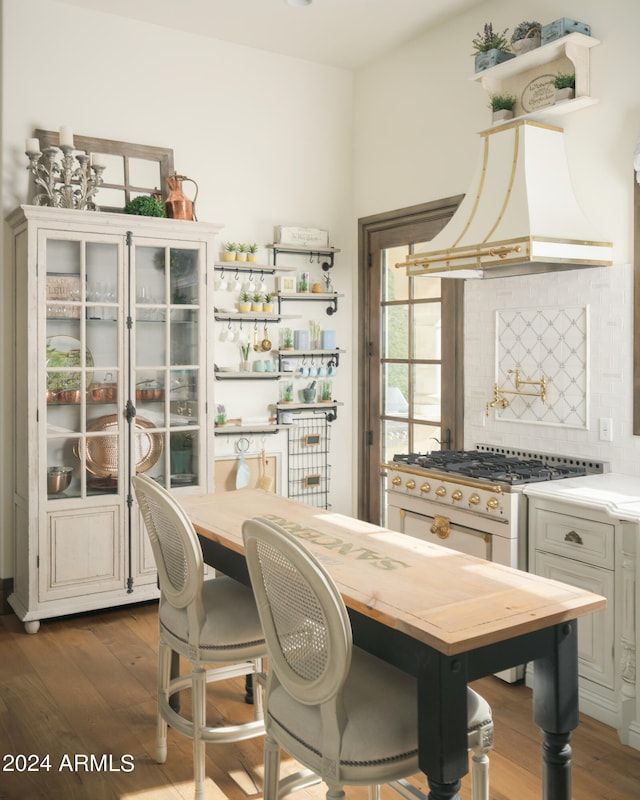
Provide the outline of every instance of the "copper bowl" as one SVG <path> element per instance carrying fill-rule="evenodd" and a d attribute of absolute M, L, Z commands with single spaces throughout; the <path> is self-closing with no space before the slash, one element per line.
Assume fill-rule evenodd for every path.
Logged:
<path fill-rule="evenodd" d="M 70 485 L 73 473 L 73 467 L 53 466 L 48 468 L 47 473 L 47 490 L 48 494 L 58 494 L 65 491 Z"/>

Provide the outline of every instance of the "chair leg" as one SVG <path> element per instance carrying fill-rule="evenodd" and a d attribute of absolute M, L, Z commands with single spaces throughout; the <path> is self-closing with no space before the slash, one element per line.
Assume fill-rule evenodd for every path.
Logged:
<path fill-rule="evenodd" d="M 254 660 L 254 672 L 251 676 L 253 690 L 254 718 L 257 720 L 264 720 L 263 697 L 263 688 L 261 683 L 258 678 L 258 673 L 262 672 L 262 659 L 260 658 Z"/>
<path fill-rule="evenodd" d="M 264 744 L 264 777 L 263 800 L 278 800 L 279 786 L 280 758 L 280 747 L 276 741 L 267 734 Z"/>
<path fill-rule="evenodd" d="M 490 795 L 489 780 L 489 759 L 487 753 L 493 747 L 494 739 L 494 729 L 493 722 L 489 722 L 470 732 L 469 745 L 472 752 L 471 769 L 472 791 L 472 800 L 489 800 Z"/>
<path fill-rule="evenodd" d="M 168 699 L 170 676 L 171 650 L 168 645 L 162 642 L 159 643 L 158 662 L 158 707 L 162 703 L 166 704 Z M 167 756 L 167 724 L 160 712 L 158 710 L 157 719 L 156 750 L 156 761 L 162 764 L 166 762 Z"/>
<path fill-rule="evenodd" d="M 206 723 L 206 670 L 201 667 L 193 669 L 192 679 L 193 723 L 194 742 L 193 746 L 194 760 L 195 800 L 206 800 L 205 773 L 205 743 L 202 739 L 202 733 Z"/>
<path fill-rule="evenodd" d="M 345 800 L 345 793 L 342 787 L 328 787 L 326 794 L 326 800 Z"/>

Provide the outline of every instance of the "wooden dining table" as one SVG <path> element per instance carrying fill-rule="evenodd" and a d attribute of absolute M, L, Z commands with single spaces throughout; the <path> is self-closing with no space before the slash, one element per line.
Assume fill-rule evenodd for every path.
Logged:
<path fill-rule="evenodd" d="M 578 702 L 577 618 L 606 608 L 606 599 L 589 591 L 474 557 L 346 516 L 303 504 L 260 489 L 243 490 L 178 498 L 201 539 L 205 561 L 221 572 L 250 585 L 243 549 L 242 524 L 247 518 L 262 517 L 288 530 L 318 557 L 337 584 L 349 612 L 355 644 L 416 677 L 418 714 L 419 763 L 428 780 L 431 800 L 450 800 L 458 796 L 461 778 L 468 772 L 466 687 L 471 681 L 526 662 L 535 664 L 533 694 L 535 721 L 542 731 L 543 800 L 571 800 L 571 734 L 579 721 Z"/>

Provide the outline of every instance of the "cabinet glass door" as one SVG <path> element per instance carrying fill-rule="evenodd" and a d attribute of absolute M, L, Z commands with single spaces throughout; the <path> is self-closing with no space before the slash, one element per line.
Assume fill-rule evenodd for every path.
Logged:
<path fill-rule="evenodd" d="M 122 474 L 121 419 L 118 413 L 118 404 L 123 395 L 123 381 L 121 339 L 123 281 L 121 238 L 106 237 L 89 241 L 82 238 L 62 238 L 62 234 L 42 233 L 46 267 L 44 286 L 45 304 L 44 390 L 46 397 L 47 496 L 52 501 L 98 494 L 118 492 L 118 476 Z"/>
<path fill-rule="evenodd" d="M 135 385 L 135 471 L 147 473 L 165 486 L 175 488 L 200 484 L 200 460 L 201 422 L 203 397 L 200 372 L 203 326 L 201 303 L 203 271 L 201 267 L 203 252 L 201 247 L 150 246 L 134 243 L 132 276 L 135 313 L 135 324 L 133 332 L 133 381 Z"/>

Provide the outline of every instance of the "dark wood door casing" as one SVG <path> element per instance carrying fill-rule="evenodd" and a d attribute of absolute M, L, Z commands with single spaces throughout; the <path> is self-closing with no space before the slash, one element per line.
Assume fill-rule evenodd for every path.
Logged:
<path fill-rule="evenodd" d="M 381 397 L 380 370 L 380 286 L 371 276 L 379 272 L 373 262 L 373 253 L 380 248 L 430 240 L 446 225 L 462 200 L 463 194 L 360 219 L 358 225 L 358 262 L 359 266 L 358 299 L 359 338 L 357 343 L 358 363 L 358 426 L 357 469 L 358 517 L 375 523 L 379 523 L 380 494 L 379 455 L 379 413 Z M 442 301 L 447 314 L 449 335 L 442 339 L 443 386 L 452 387 L 451 394 L 453 401 L 446 410 L 451 416 L 451 424 L 445 425 L 452 430 L 451 448 L 462 448 L 463 426 L 463 280 L 443 280 Z"/>

